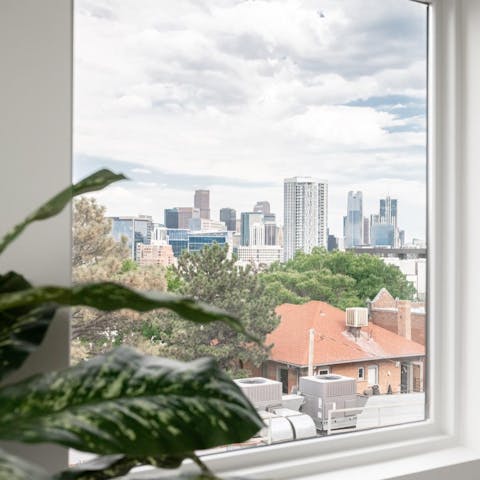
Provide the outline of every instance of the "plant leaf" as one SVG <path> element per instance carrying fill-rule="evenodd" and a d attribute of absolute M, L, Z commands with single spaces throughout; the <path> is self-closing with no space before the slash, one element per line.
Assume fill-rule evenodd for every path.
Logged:
<path fill-rule="evenodd" d="M 172 310 L 184 318 L 197 323 L 207 323 L 215 321 L 222 321 L 252 340 L 258 342 L 256 338 L 246 332 L 241 322 L 234 316 L 222 310 L 187 297 L 164 293 L 153 292 L 143 293 L 112 282 L 103 282 L 67 287 L 39 287 L 0 295 L 0 312 L 20 306 L 26 306 L 32 308 L 47 303 L 54 303 L 72 306 L 88 306 L 104 311 L 110 311 L 127 308 L 141 312 L 162 308 Z"/>
<path fill-rule="evenodd" d="M 47 480 L 47 474 L 38 466 L 30 463 L 20 458 L 10 454 L 0 449 L 0 479 L 11 480 Z"/>
<path fill-rule="evenodd" d="M 17 370 L 23 363 L 30 353 L 40 345 L 55 313 L 57 306 L 48 304 L 30 310 L 31 307 L 19 306 L 9 310 L 0 311 L 0 380 L 13 371 Z M 5 275 L 0 275 L 0 298 L 3 293 L 27 289 L 32 286 L 23 277 L 14 272 L 10 272 Z"/>
<path fill-rule="evenodd" d="M 30 443 L 51 442 L 104 455 L 122 453 L 128 456 L 152 456 L 165 455 L 179 457 L 190 457 L 193 451 L 248 440 L 264 425 L 256 411 L 240 390 L 218 367 L 213 359 L 202 359 L 189 363 L 185 363 L 143 355 L 128 347 L 121 347 L 111 352 L 63 371 L 37 375 L 26 380 L 0 389 L 0 438 Z"/>
<path fill-rule="evenodd" d="M 88 192 L 100 190 L 112 183 L 117 181 L 127 179 L 123 174 L 116 174 L 107 169 L 103 169 L 96 172 L 77 183 L 68 187 L 56 195 L 43 205 L 31 214 L 22 222 L 13 227 L 0 241 L 0 254 L 4 251 L 7 246 L 16 238 L 20 235 L 27 226 L 35 221 L 43 220 L 54 216 L 61 212 L 73 197 Z"/>

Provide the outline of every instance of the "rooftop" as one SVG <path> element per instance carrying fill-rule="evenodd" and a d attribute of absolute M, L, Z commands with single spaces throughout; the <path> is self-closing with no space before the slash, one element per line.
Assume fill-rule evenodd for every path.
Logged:
<path fill-rule="evenodd" d="M 347 329 L 345 319 L 345 312 L 324 302 L 316 301 L 311 301 L 303 305 L 284 304 L 276 308 L 276 312 L 281 318 L 280 324 L 266 339 L 266 344 L 273 344 L 270 356 L 270 360 L 301 366 L 308 366 L 309 329 L 314 329 L 315 333 L 314 342 L 314 365 L 324 365 L 383 359 L 391 359 L 407 357 L 425 356 L 425 347 L 419 344 L 371 323 L 366 327 L 361 328 L 359 338 L 355 338 Z"/>

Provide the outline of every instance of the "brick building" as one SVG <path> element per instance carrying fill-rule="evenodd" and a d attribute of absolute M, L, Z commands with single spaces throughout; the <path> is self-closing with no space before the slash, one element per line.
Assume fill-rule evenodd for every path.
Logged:
<path fill-rule="evenodd" d="M 426 318 L 425 305 L 423 302 L 413 302 L 406 300 L 395 299 L 384 287 L 369 304 L 369 316 L 372 323 L 420 344 L 425 345 Z"/>
<path fill-rule="evenodd" d="M 163 266 L 167 267 L 175 264 L 176 260 L 174 256 L 173 250 L 171 245 L 148 245 L 140 243 L 137 246 L 137 253 L 136 258 L 140 266 Z"/>
<path fill-rule="evenodd" d="M 279 326 L 267 336 L 266 345 L 272 345 L 269 360 L 265 362 L 258 374 L 282 382 L 284 391 L 289 393 L 298 386 L 300 376 L 307 375 L 309 363 L 309 352 L 312 359 L 313 373 L 318 374 L 329 373 L 349 376 L 357 379 L 357 393 L 369 392 L 378 388 L 380 394 L 423 391 L 423 378 L 425 354 L 425 347 L 422 345 L 370 322 L 365 326 L 353 331 L 346 325 L 346 315 L 344 311 L 320 301 L 311 301 L 303 305 L 284 304 L 275 309 L 281 320 Z"/>

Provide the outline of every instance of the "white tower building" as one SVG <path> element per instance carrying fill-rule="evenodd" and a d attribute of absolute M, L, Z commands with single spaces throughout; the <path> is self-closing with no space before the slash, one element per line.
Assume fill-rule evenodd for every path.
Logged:
<path fill-rule="evenodd" d="M 284 180 L 284 257 L 286 261 L 294 257 L 296 251 L 302 251 L 309 254 L 315 246 L 320 246 L 327 248 L 328 201 L 328 181 L 322 181 L 309 177 L 292 177 Z"/>

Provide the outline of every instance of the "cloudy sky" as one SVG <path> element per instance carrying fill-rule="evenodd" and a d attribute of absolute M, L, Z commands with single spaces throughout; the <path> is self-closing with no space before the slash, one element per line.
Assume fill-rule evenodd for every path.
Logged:
<path fill-rule="evenodd" d="M 257 200 L 268 200 L 283 221 L 283 178 L 293 176 L 312 176 L 329 181 L 329 224 L 332 234 L 341 235 L 348 190 L 363 190 L 365 216 L 378 211 L 378 199 L 388 194 L 399 201 L 399 226 L 406 230 L 407 239 L 425 238 L 426 158 L 425 108 L 426 88 L 426 6 L 406 0 L 77 0 L 75 23 L 75 175 L 77 179 L 103 166 L 126 173 L 131 179 L 96 195 L 111 215 L 151 214 L 157 222 L 163 222 L 163 208 L 193 205 L 193 189 L 210 188 L 213 218 L 218 218 L 218 209 L 229 206 L 241 211 L 250 211 Z"/>

